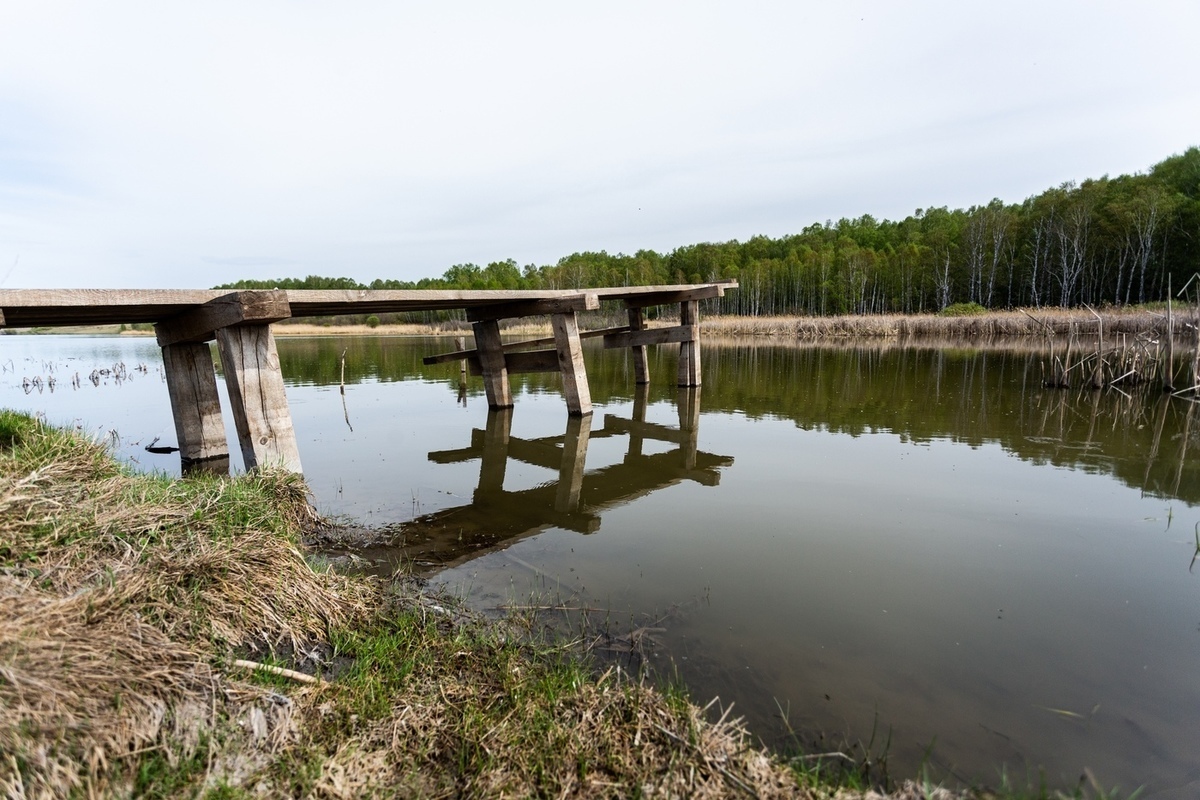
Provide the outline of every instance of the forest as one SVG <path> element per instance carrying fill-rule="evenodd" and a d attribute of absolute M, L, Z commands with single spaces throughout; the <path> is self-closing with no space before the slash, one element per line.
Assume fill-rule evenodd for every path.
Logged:
<path fill-rule="evenodd" d="M 792 235 L 682 246 L 666 254 L 641 249 L 632 255 L 577 251 L 552 265 L 519 265 L 513 260 L 453 265 L 442 276 L 413 282 L 379 278 L 366 285 L 347 278 L 308 277 L 241 281 L 216 288 L 355 289 L 576 289 L 604 286 L 668 284 L 737 279 L 741 288 L 711 305 L 708 312 L 745 315 L 811 315 L 937 312 L 953 304 L 972 303 L 988 308 L 1135 304 L 1166 299 L 1169 289 L 1179 290 L 1200 268 L 1200 148 L 1192 147 L 1140 173 L 1064 183 L 1014 205 L 995 200 L 966 209 L 922 208 L 900 221 L 878 220 L 870 216 L 813 224 Z"/>

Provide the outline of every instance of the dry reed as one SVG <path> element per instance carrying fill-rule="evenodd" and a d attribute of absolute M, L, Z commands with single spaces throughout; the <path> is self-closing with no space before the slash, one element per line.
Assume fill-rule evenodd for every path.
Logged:
<path fill-rule="evenodd" d="M 1020 337 L 1066 336 L 1073 330 L 1079 333 L 1096 333 L 1097 319 L 1088 309 L 1029 309 L 960 316 L 943 316 L 932 314 L 906 315 L 867 315 L 768 317 L 709 316 L 702 323 L 705 332 L 720 335 L 761 335 L 816 340 L 850 338 L 929 338 L 986 340 Z M 1098 312 L 1106 335 L 1158 335 L 1166 329 L 1164 316 L 1145 309 L 1103 309 Z"/>

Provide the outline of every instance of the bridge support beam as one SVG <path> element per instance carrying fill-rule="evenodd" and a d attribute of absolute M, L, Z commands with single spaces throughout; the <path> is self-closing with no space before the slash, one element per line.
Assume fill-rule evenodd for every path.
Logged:
<path fill-rule="evenodd" d="M 563 387 L 569 415 L 574 416 L 586 416 L 593 412 L 589 386 L 586 374 L 576 313 L 572 312 L 552 314 L 551 321 L 556 346 L 559 368 L 563 381 Z"/>
<path fill-rule="evenodd" d="M 279 466 L 291 472 L 302 473 L 297 443 L 284 388 L 275 341 L 269 324 L 247 324 L 219 329 L 215 334 L 224 369 L 234 420 L 247 470 L 270 466 Z"/>
<path fill-rule="evenodd" d="M 699 318 L 699 302 L 695 300 L 688 300 L 680 303 L 680 327 L 686 329 L 690 334 L 687 339 L 681 342 L 679 350 L 678 387 L 696 387 L 701 385 L 700 341 Z"/>
<path fill-rule="evenodd" d="M 162 350 L 165 374 L 184 471 L 195 469 L 229 472 L 228 445 L 223 422 L 211 349 L 207 343 L 183 343 L 164 346 Z"/>
<path fill-rule="evenodd" d="M 635 384 L 640 385 L 649 384 L 649 373 L 648 369 L 646 345 L 631 345 L 630 349 L 633 354 Z M 628 307 L 627 312 L 629 327 L 631 333 L 645 330 L 643 310 L 641 307 Z"/>

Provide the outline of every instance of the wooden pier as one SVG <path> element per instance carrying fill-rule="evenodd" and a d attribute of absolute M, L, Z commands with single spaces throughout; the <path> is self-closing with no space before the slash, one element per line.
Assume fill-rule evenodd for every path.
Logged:
<path fill-rule="evenodd" d="M 210 344 L 215 339 L 224 371 L 234 422 L 247 471 L 269 464 L 302 473 L 301 461 L 284 389 L 272 324 L 288 318 L 462 309 L 473 327 L 475 347 L 425 358 L 426 364 L 464 360 L 482 377 L 489 406 L 495 410 L 513 406 L 508 375 L 526 372 L 560 372 L 569 415 L 584 418 L 593 412 L 580 341 L 601 336 L 605 347 L 633 349 L 637 383 L 648 383 L 646 346 L 677 343 L 679 348 L 678 386 L 691 387 L 701 385 L 699 302 L 720 297 L 737 282 L 698 284 L 543 291 L 479 290 L 279 290 L 229 292 L 220 290 L 0 290 L 0 328 L 18 328 L 153 323 L 163 360 L 180 452 L 185 468 L 228 465 L 228 451 Z M 500 325 L 503 320 L 549 315 L 553 337 L 514 343 L 501 342 Z M 598 309 L 603 301 L 623 303 L 629 324 L 596 331 L 580 331 L 578 312 Z M 679 304 L 679 325 L 647 329 L 644 309 Z"/>

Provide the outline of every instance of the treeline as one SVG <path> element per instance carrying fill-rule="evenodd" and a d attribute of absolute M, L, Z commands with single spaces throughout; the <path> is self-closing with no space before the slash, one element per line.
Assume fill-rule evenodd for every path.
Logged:
<path fill-rule="evenodd" d="M 1200 268 L 1200 148 L 1193 147 L 1152 167 L 1148 172 L 1067 183 L 1013 205 L 996 200 L 970 209 L 927 208 L 897 222 L 865 216 L 811 225 L 795 235 L 683 246 L 665 255 L 646 249 L 632 255 L 589 252 L 571 254 L 552 265 L 519 265 L 511 259 L 482 266 L 457 264 L 438 277 L 411 282 L 379 278 L 366 285 L 344 277 L 238 281 L 219 288 L 368 289 L 554 289 L 701 282 L 733 278 L 741 285 L 709 310 L 748 315 L 911 313 L 937 311 L 955 303 L 976 303 L 987 308 L 1128 304 L 1163 299 L 1170 285 L 1178 289 Z"/>

